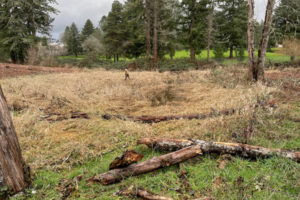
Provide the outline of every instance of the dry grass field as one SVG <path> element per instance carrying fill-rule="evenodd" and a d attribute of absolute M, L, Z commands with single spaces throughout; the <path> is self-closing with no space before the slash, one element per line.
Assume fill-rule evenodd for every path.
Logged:
<path fill-rule="evenodd" d="M 153 136 L 179 138 L 201 138 L 208 132 L 216 133 L 218 129 L 227 131 L 230 121 L 239 120 L 241 116 L 222 117 L 200 121 L 189 121 L 185 120 L 153 125 L 138 124 L 133 122 L 113 121 L 105 121 L 101 118 L 101 114 L 108 113 L 137 116 L 142 115 L 154 115 L 193 114 L 210 112 L 211 107 L 218 110 L 249 106 L 255 104 L 258 98 L 265 98 L 272 92 L 276 91 L 276 88 L 264 86 L 260 84 L 254 85 L 241 85 L 227 88 L 210 80 L 210 71 L 194 71 L 179 73 L 137 72 L 131 73 L 132 81 L 123 81 L 123 72 L 115 71 L 94 70 L 67 74 L 60 74 L 40 75 L 32 77 L 20 77 L 2 80 L 1 84 L 10 106 L 14 111 L 14 121 L 23 149 L 24 156 L 33 169 L 41 167 L 60 167 L 71 153 L 68 161 L 78 161 L 124 145 L 129 145 L 135 142 L 137 138 L 145 136 Z M 43 116 L 54 113 L 65 114 L 78 110 L 87 113 L 92 119 L 75 119 L 56 121 L 54 116 L 54 122 L 43 121 Z M 219 141 L 229 139 L 225 132 L 224 135 L 213 135 L 211 139 Z M 78 155 L 80 159 L 74 159 Z M 249 114 L 245 113 L 243 118 Z"/>
<path fill-rule="evenodd" d="M 137 139 L 144 137 L 177 138 L 195 138 L 211 141 L 244 142 L 243 130 L 248 126 L 255 113 L 255 119 L 258 127 L 268 128 L 265 116 L 275 116 L 296 117 L 300 114 L 295 108 L 299 102 L 299 77 L 299 70 L 291 69 L 285 69 L 285 73 L 291 75 L 284 77 L 293 85 L 283 90 L 284 78 L 278 79 L 276 74 L 283 72 L 275 70 L 268 71 L 267 75 L 272 81 L 268 84 L 255 84 L 245 81 L 245 69 L 233 66 L 224 68 L 220 67 L 213 70 L 200 71 L 172 72 L 130 72 L 131 80 L 125 81 L 121 71 L 107 71 L 100 69 L 75 71 L 71 73 L 28 76 L 22 76 L 0 80 L 2 86 L 13 115 L 13 119 L 25 159 L 34 173 L 44 170 L 51 171 L 72 170 L 74 166 L 81 166 L 88 160 L 102 157 L 106 153 L 115 151 L 119 152 L 128 148 L 135 148 Z M 102 115 L 106 113 L 130 116 L 150 115 L 154 116 L 163 115 L 208 113 L 212 110 L 221 110 L 241 107 L 248 108 L 231 116 L 221 116 L 213 117 L 202 120 L 182 120 L 163 122 L 155 124 L 145 124 L 117 119 L 107 120 L 102 119 Z M 247 139 L 247 143 L 271 147 L 299 149 L 299 135 L 298 128 L 293 126 L 293 130 L 283 136 L 281 131 L 277 132 L 273 130 L 273 136 L 262 134 L 257 128 Z M 278 108 L 271 107 L 254 109 L 249 105 L 254 105 L 258 101 L 266 101 Z M 75 111 L 79 111 L 88 114 L 89 119 L 71 119 L 70 114 Z M 290 88 L 294 89 L 291 93 L 295 96 L 287 101 L 285 92 Z"/>

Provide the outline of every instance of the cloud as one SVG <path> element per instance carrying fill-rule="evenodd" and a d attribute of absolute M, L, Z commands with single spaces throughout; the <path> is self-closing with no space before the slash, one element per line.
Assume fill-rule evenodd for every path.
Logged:
<path fill-rule="evenodd" d="M 56 5 L 53 6 L 59 10 L 58 15 L 53 15 L 54 19 L 52 33 L 53 38 L 58 39 L 60 34 L 64 32 L 66 26 L 68 26 L 75 22 L 80 31 L 82 27 L 83 27 L 87 19 L 91 19 L 91 20 L 96 27 L 103 15 L 107 15 L 111 8 L 113 0 L 58 0 Z"/>
<path fill-rule="evenodd" d="M 74 21 L 76 24 L 80 31 L 85 23 L 87 19 L 92 19 L 91 20 L 96 27 L 103 15 L 107 15 L 110 10 L 113 0 L 58 0 L 55 6 L 60 12 L 58 15 L 54 15 L 55 19 L 53 23 L 52 35 L 54 39 L 59 39 L 59 35 L 63 33 L 65 29 L 65 27 L 71 25 Z M 264 20 L 265 11 L 267 0 L 255 0 L 255 14 L 257 20 Z M 120 0 L 120 2 L 124 2 L 124 0 Z"/>

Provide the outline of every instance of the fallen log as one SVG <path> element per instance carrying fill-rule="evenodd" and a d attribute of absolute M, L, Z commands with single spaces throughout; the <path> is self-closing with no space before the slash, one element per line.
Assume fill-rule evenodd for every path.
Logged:
<path fill-rule="evenodd" d="M 196 114 L 180 115 L 160 116 L 148 116 L 146 115 L 133 117 L 135 116 L 124 116 L 120 115 L 104 114 L 103 113 L 102 118 L 106 120 L 110 120 L 114 118 L 120 119 L 125 121 L 128 120 L 136 122 L 148 123 L 148 124 L 164 122 L 165 121 L 177 120 L 186 119 L 190 120 L 195 119 L 204 119 L 223 115 L 228 116 L 242 111 L 242 107 L 237 109 L 231 109 L 225 110 L 218 112 L 213 109 L 212 112 L 207 113 L 203 114 Z"/>
<path fill-rule="evenodd" d="M 135 188 L 134 186 L 130 186 L 129 188 L 118 192 L 117 194 L 123 196 L 132 196 L 139 197 L 146 200 L 173 200 L 172 198 L 160 196 L 152 193 L 140 188 Z"/>
<path fill-rule="evenodd" d="M 266 158 L 274 156 L 278 156 L 290 159 L 297 162 L 300 162 L 300 152 L 290 151 L 292 150 L 277 149 L 273 149 L 262 147 L 249 145 L 245 144 L 235 143 L 213 142 L 209 142 L 201 140 L 180 140 L 162 139 L 158 139 L 144 138 L 139 140 L 138 140 L 137 144 L 144 144 L 151 148 L 152 148 L 164 151 L 172 151 L 188 147 L 194 145 L 199 145 L 203 153 L 216 153 L 225 154 L 238 155 L 247 158 Z"/>
<path fill-rule="evenodd" d="M 102 118 L 106 120 L 110 120 L 114 118 L 120 119 L 125 121 L 129 120 L 137 122 L 147 123 L 149 124 L 162 122 L 166 121 L 177 120 L 185 119 L 189 120 L 196 119 L 204 119 L 213 117 L 224 116 L 229 116 L 238 113 L 240 114 L 242 112 L 252 108 L 265 107 L 269 107 L 276 108 L 275 104 L 269 101 L 265 102 L 266 101 L 258 101 L 257 103 L 244 107 L 237 108 L 227 109 L 220 111 L 215 110 L 217 109 L 211 108 L 211 112 L 199 114 L 176 115 L 162 116 L 146 116 L 148 115 L 140 116 L 127 116 L 108 114 L 107 113 L 102 115 Z"/>
<path fill-rule="evenodd" d="M 150 172 L 160 168 L 167 167 L 184 161 L 194 157 L 198 155 L 202 155 L 202 152 L 199 145 L 195 145 L 180 150 L 178 151 L 157 157 L 155 157 L 151 159 L 137 164 L 133 164 L 125 168 L 119 169 L 115 169 L 100 175 L 101 183 L 104 185 L 109 185 L 131 176 L 134 176 Z"/>
<path fill-rule="evenodd" d="M 54 122 L 66 120 L 71 119 L 90 119 L 89 115 L 86 113 L 81 112 L 77 111 L 71 111 L 70 114 L 56 113 L 50 113 L 46 115 L 41 117 L 41 120 L 46 120 L 50 122 Z"/>
<path fill-rule="evenodd" d="M 126 151 L 120 156 L 116 158 L 115 159 L 110 165 L 109 168 L 110 170 L 119 168 L 123 168 L 128 166 L 134 163 L 136 163 L 141 160 L 142 160 L 143 156 L 142 154 L 138 154 L 136 151 L 132 150 L 127 150 L 129 151 Z"/>

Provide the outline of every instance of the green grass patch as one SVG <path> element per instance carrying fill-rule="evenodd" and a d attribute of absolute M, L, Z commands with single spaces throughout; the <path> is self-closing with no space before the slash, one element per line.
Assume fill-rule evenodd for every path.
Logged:
<path fill-rule="evenodd" d="M 70 180 L 79 175 L 84 175 L 84 178 L 79 182 L 78 189 L 71 194 L 71 199 L 97 199 L 101 200 L 106 199 L 114 200 L 121 199 L 133 199 L 129 197 L 119 197 L 114 194 L 121 188 L 128 187 L 133 184 L 138 187 L 142 187 L 148 190 L 158 194 L 171 197 L 175 199 L 188 199 L 206 196 L 213 197 L 219 199 L 298 199 L 300 192 L 300 187 L 299 183 L 300 175 L 300 165 L 290 160 L 275 157 L 270 159 L 253 161 L 235 157 L 222 170 L 218 168 L 219 155 L 208 155 L 192 159 L 178 165 L 165 168 L 146 174 L 135 177 L 131 177 L 119 183 L 108 186 L 103 186 L 96 183 L 92 186 L 88 186 L 85 180 L 95 174 L 99 174 L 107 171 L 109 163 L 121 152 L 116 152 L 104 156 L 98 159 L 88 161 L 80 166 L 74 166 L 71 170 L 67 170 L 59 172 L 47 171 L 42 170 L 36 173 L 32 188 L 27 190 L 24 196 L 14 199 L 61 199 L 61 194 L 57 191 L 57 186 L 61 179 L 66 178 Z M 143 147 L 139 147 L 137 151 L 142 152 L 146 155 L 144 160 L 160 154 L 152 151 Z M 189 183 L 188 187 L 182 185 L 179 177 L 183 169 L 187 172 L 186 175 Z M 38 192 L 32 195 L 33 190 Z"/>

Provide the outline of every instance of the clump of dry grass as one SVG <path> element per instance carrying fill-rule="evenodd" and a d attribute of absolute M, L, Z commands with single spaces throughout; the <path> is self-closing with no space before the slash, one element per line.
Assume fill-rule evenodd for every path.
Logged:
<path fill-rule="evenodd" d="M 89 70 L 67 74 L 59 74 L 39 75 L 31 77 L 23 77 L 1 80 L 1 84 L 8 101 L 11 106 L 16 102 L 22 102 L 27 107 L 18 112 L 14 112 L 13 118 L 17 132 L 19 136 L 24 156 L 33 169 L 43 167 L 56 168 L 69 167 L 76 163 L 81 163 L 88 158 L 98 156 L 109 150 L 118 149 L 135 144 L 136 140 L 141 137 L 149 137 L 153 136 L 179 138 L 201 138 L 211 140 L 228 140 L 237 120 L 248 120 L 251 116 L 251 111 L 238 115 L 209 118 L 205 120 L 182 120 L 151 125 L 117 120 L 106 121 L 100 118 L 103 113 L 114 113 L 133 116 L 144 115 L 169 115 L 203 113 L 208 112 L 212 109 L 221 110 L 232 108 L 243 107 L 256 103 L 257 97 L 264 97 L 276 89 L 259 84 L 252 85 L 237 83 L 234 89 L 230 87 L 225 88 L 209 77 L 210 71 L 189 71 L 181 73 L 131 72 L 132 81 L 123 81 L 123 72 L 117 71 Z M 50 122 L 43 120 L 42 116 L 51 113 L 68 113 L 76 109 L 89 114 L 90 119 L 70 119 L 62 121 Z M 229 84 L 233 80 L 227 80 Z"/>

